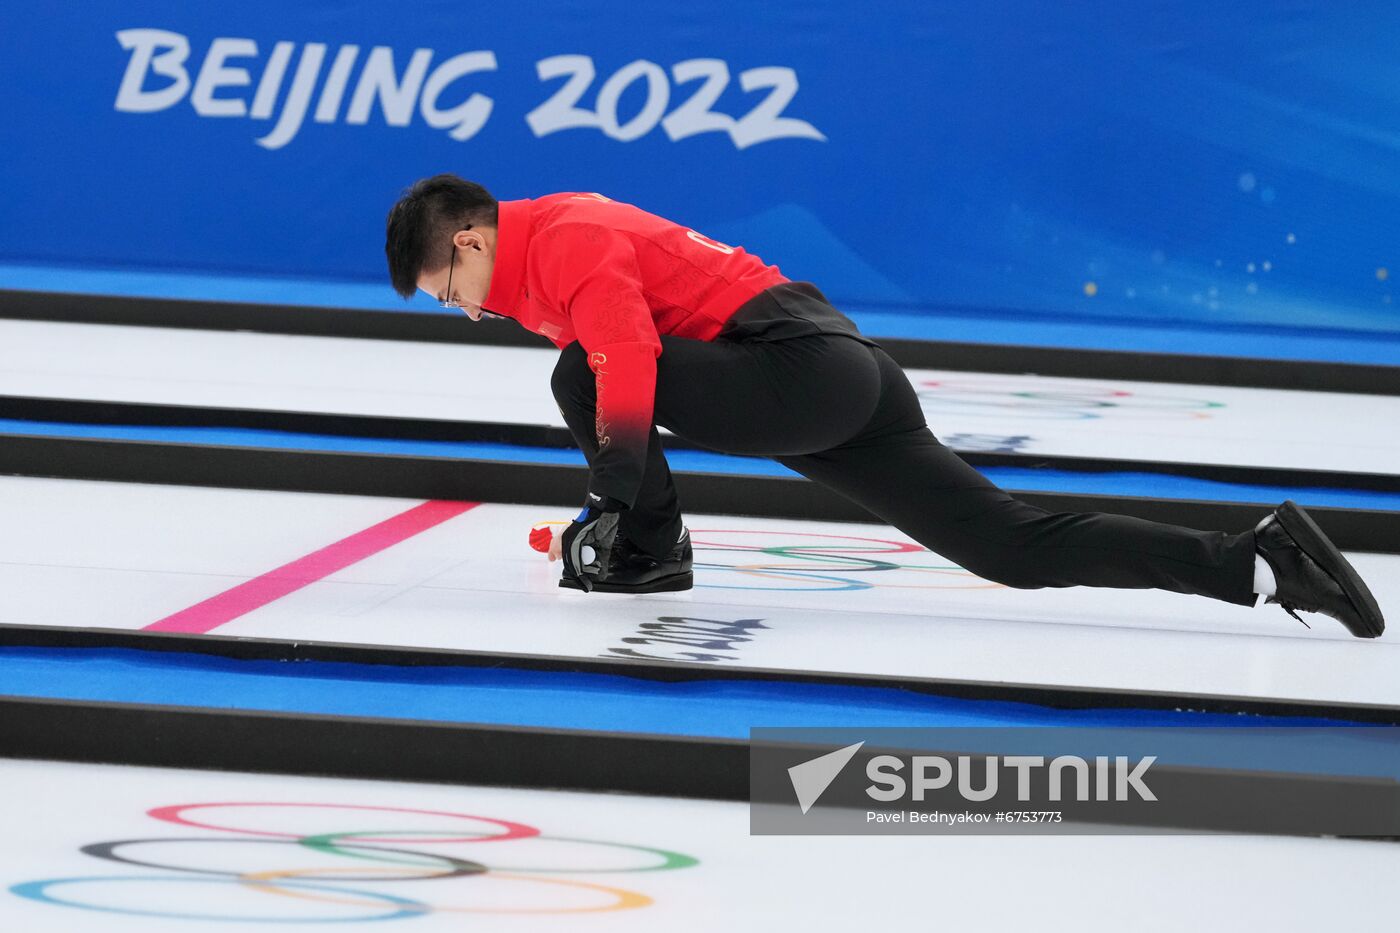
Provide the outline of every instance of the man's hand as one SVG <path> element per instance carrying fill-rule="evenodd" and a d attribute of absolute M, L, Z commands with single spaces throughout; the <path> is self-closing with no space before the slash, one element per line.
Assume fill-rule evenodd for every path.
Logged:
<path fill-rule="evenodd" d="M 558 540 L 560 553 L 564 562 L 563 575 L 577 582 L 585 592 L 591 592 L 594 582 L 606 579 L 613 544 L 616 538 L 619 514 L 616 510 L 606 511 L 589 504 L 565 530 Z M 614 505 L 610 500 L 604 506 Z"/>

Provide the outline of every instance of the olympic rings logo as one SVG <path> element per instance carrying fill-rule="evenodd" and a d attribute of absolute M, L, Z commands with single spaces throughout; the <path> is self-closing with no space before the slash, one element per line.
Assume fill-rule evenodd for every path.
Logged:
<path fill-rule="evenodd" d="M 1091 384 L 1074 384 L 1029 390 L 1025 381 L 941 380 L 919 380 L 915 385 L 924 413 L 972 413 L 985 416 L 1048 420 L 1089 420 L 1121 415 L 1159 419 L 1208 419 L 1213 410 L 1225 407 L 1224 403 L 1192 398 L 1155 395 Z"/>
<path fill-rule="evenodd" d="M 330 803 L 217 802 L 158 807 L 146 814 L 160 822 L 217 834 L 127 839 L 89 844 L 79 849 L 83 854 L 109 862 L 151 870 L 159 874 L 76 876 L 29 881 L 11 886 L 10 893 L 39 903 L 117 914 L 186 920 L 282 923 L 323 923 L 401 920 L 433 914 L 549 915 L 610 912 L 647 907 L 653 899 L 639 892 L 567 876 L 658 872 L 693 867 L 699 860 L 677 852 L 625 843 L 547 836 L 531 825 L 495 818 L 440 811 Z M 264 809 L 322 824 L 303 834 L 238 825 L 238 815 Z M 232 913 L 207 912 L 212 886 L 240 901 Z M 345 819 L 347 811 L 374 825 L 394 823 L 400 827 L 325 831 Z M 249 869 L 240 863 L 256 853 L 257 859 L 276 857 L 272 868 Z M 386 893 L 364 886 L 396 883 L 405 894 Z M 564 861 L 530 865 L 531 851 Z M 140 892 L 153 886 L 161 892 L 155 907 Z M 159 854 L 161 850 L 187 850 L 183 860 Z"/>
<path fill-rule="evenodd" d="M 897 589 L 967 589 L 998 588 L 1002 585 L 984 580 L 914 543 L 867 537 L 818 533 L 760 530 L 717 530 L 691 529 L 692 547 L 698 556 L 694 568 L 709 571 L 703 579 L 714 580 L 719 571 L 740 578 L 695 584 L 696 588 L 746 590 L 819 591 L 861 591 L 878 587 Z M 770 544 L 774 538 L 792 543 Z"/>

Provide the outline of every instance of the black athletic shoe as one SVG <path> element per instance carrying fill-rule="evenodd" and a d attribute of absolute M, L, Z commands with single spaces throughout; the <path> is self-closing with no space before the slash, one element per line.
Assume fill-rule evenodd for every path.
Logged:
<path fill-rule="evenodd" d="M 660 560 L 640 552 L 620 533 L 615 540 L 606 579 L 594 582 L 594 592 L 639 594 L 690 590 L 693 585 L 693 553 L 688 529 L 684 529 L 680 538 L 665 558 Z M 576 581 L 562 578 L 558 585 L 563 588 L 583 589 Z"/>
<path fill-rule="evenodd" d="M 1338 620 L 1356 637 L 1371 638 L 1380 636 L 1384 630 L 1384 619 L 1372 594 L 1353 567 L 1301 507 L 1290 500 L 1285 502 L 1256 527 L 1256 548 L 1273 569 L 1277 586 L 1277 594 L 1266 598 L 1266 602 L 1277 603 L 1302 623 L 1295 610 L 1318 612 Z"/>

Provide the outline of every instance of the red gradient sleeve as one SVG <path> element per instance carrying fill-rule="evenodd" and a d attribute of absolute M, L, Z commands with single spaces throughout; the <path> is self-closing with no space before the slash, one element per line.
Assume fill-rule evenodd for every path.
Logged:
<path fill-rule="evenodd" d="M 571 322 L 595 375 L 597 395 L 595 435 L 598 450 L 591 462 L 589 493 L 632 505 L 640 488 L 653 416 L 657 360 L 662 346 L 643 294 L 637 259 L 629 238 L 602 225 L 577 223 L 558 226 L 550 231 L 540 268 L 545 284 Z"/>

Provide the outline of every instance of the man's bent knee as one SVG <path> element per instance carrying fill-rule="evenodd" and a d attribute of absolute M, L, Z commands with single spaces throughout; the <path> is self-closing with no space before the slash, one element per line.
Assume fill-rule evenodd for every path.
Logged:
<path fill-rule="evenodd" d="M 589 367 L 587 354 L 579 342 L 575 341 L 562 350 L 551 377 L 551 388 L 557 403 L 562 407 L 580 400 L 580 389 L 586 395 L 594 389 L 594 375 Z"/>

